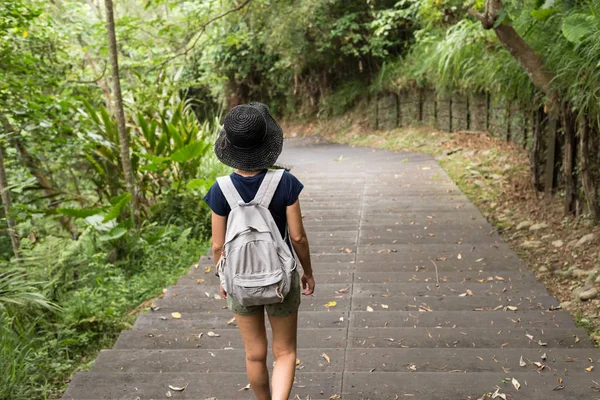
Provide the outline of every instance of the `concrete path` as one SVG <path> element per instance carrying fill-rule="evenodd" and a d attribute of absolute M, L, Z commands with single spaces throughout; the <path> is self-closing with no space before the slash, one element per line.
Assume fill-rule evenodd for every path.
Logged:
<path fill-rule="evenodd" d="M 364 399 L 471 400 L 497 398 L 533 400 L 573 399 L 600 400 L 600 367 L 592 369 L 600 355 L 582 329 L 576 328 L 568 312 L 557 310 L 558 304 L 430 156 L 324 144 L 304 139 L 287 142 L 282 160 L 306 185 L 301 198 L 305 224 L 309 235 L 317 287 L 315 296 L 303 299 L 300 316 L 298 368 L 292 399 Z M 76 374 L 63 399 L 251 399 L 245 374 L 243 345 L 224 301 L 215 298 L 219 285 L 213 272 L 204 273 L 211 260 L 206 258 L 168 291 L 155 310 L 140 316 L 132 329 L 122 333 L 113 349 L 102 351 L 90 372 Z M 173 311 L 182 314 L 180 319 L 172 318 Z"/>

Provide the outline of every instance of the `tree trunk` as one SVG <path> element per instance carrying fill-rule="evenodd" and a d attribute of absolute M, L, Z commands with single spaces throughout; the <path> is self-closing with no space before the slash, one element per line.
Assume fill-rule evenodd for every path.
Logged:
<path fill-rule="evenodd" d="M 589 145 L 590 140 L 591 128 L 589 119 L 585 117 L 580 138 L 581 150 L 580 167 L 584 191 L 586 203 L 594 221 L 598 221 L 600 214 L 595 188 L 591 173 Z"/>
<path fill-rule="evenodd" d="M 535 114 L 533 134 L 530 161 L 532 172 L 533 184 L 536 191 L 540 191 L 541 189 L 540 163 L 541 145 L 541 141 L 543 129 L 543 110 L 539 108 Z"/>
<path fill-rule="evenodd" d="M 557 115 L 559 111 L 558 108 L 558 94 L 551 87 L 551 82 L 554 76 L 547 71 L 542 61 L 535 52 L 515 30 L 513 27 L 503 21 L 498 24 L 497 18 L 504 7 L 501 0 L 486 0 L 485 5 L 485 10 L 483 14 L 477 12 L 473 10 L 468 10 L 468 13 L 478 19 L 486 30 L 493 29 L 502 44 L 526 71 L 532 83 L 549 98 L 549 105 L 548 109 L 551 114 Z M 502 18 L 508 18 L 507 15 Z"/>
<path fill-rule="evenodd" d="M 552 116 L 549 116 L 549 122 L 547 126 L 548 130 L 547 138 L 546 155 L 545 178 L 544 188 L 547 198 L 549 198 L 553 195 L 555 171 L 556 165 L 555 159 L 556 148 L 557 128 L 558 120 Z"/>
<path fill-rule="evenodd" d="M 4 206 L 4 212 L 6 217 L 8 228 L 8 233 L 10 237 L 14 254 L 16 258 L 20 257 L 19 249 L 20 245 L 20 241 L 16 229 L 15 230 L 16 224 L 15 219 L 11 215 L 11 203 L 10 190 L 7 189 L 8 186 L 4 161 L 4 149 L 2 145 L 0 145 L 0 189 L 2 202 Z"/>
<path fill-rule="evenodd" d="M 565 215 L 574 214 L 576 210 L 576 186 L 575 171 L 576 149 L 575 120 L 569 103 L 563 103 L 563 110 L 564 132 L 565 145 L 564 154 L 564 165 L 563 169 L 565 182 L 565 198 L 564 209 Z"/>
<path fill-rule="evenodd" d="M 121 161 L 127 189 L 132 196 L 131 203 L 131 208 L 134 222 L 136 226 L 139 224 L 139 210 L 138 199 L 131 161 L 130 152 L 129 137 L 127 132 L 122 97 L 119 73 L 117 43 L 116 38 L 113 7 L 113 0 L 105 0 L 106 14 L 106 24 L 108 37 L 109 55 L 112 72 L 114 107 L 115 115 L 117 120 Z"/>

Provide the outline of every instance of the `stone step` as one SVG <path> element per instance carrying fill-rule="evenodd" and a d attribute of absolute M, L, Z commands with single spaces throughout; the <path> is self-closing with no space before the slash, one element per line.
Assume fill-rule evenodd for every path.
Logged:
<path fill-rule="evenodd" d="M 163 309 L 158 311 L 145 313 L 140 315 L 134 324 L 134 328 L 139 329 L 156 329 L 169 330 L 192 329 L 229 329 L 236 328 L 227 324 L 233 316 L 230 311 L 224 310 L 217 312 L 205 312 L 189 311 L 181 314 L 181 319 L 172 318 L 171 312 L 165 312 Z M 328 311 L 306 312 L 299 313 L 298 322 L 299 326 L 305 328 L 339 328 L 348 326 L 348 312 L 335 310 L 333 308 Z"/>
<path fill-rule="evenodd" d="M 167 397 L 166 393 L 170 391 L 173 398 L 197 399 L 201 400 L 213 397 L 219 399 L 248 399 L 252 397 L 251 392 L 243 389 L 248 383 L 246 372 L 220 372 L 216 373 L 194 372 L 153 373 L 135 372 L 126 373 L 110 372 L 89 372 L 85 373 L 76 373 L 62 399 L 67 400 L 76 400 L 117 399 L 124 400 L 147 399 L 163 399 Z M 311 373 L 299 371 L 296 375 L 296 381 L 292 390 L 292 398 L 297 395 L 304 399 L 308 396 L 312 399 L 326 399 L 335 394 L 341 392 L 342 373 L 331 372 Z M 169 389 L 169 385 L 176 387 L 186 387 L 185 391 L 180 393 Z"/>
<path fill-rule="evenodd" d="M 589 361 L 590 353 L 589 349 L 558 349 L 532 348 L 524 349 L 502 348 L 489 349 L 483 348 L 417 348 L 377 348 L 373 349 L 349 349 L 346 353 L 345 372 L 448 372 L 452 373 L 479 372 L 537 372 L 539 367 L 532 363 L 537 362 L 545 366 L 539 372 L 543 374 L 562 373 L 568 371 L 574 373 L 586 373 L 585 369 L 591 366 L 597 367 L 595 360 Z M 525 368 L 520 366 L 521 356 L 526 364 Z M 541 358 L 545 355 L 546 359 Z"/>
<path fill-rule="evenodd" d="M 514 282 L 493 281 L 484 283 L 472 282 L 440 283 L 438 288 L 436 282 L 382 283 L 377 283 L 355 282 L 353 293 L 357 295 L 374 295 L 378 296 L 385 294 L 388 296 L 430 296 L 434 295 L 459 296 L 466 293 L 468 297 L 487 296 L 503 296 L 518 295 L 523 297 L 534 296 L 547 296 L 548 294 L 545 288 L 541 283 L 535 284 L 527 281 L 523 282 L 513 281 Z M 323 290 L 327 293 L 331 285 L 324 285 Z M 333 285 L 335 291 L 337 286 Z"/>
<path fill-rule="evenodd" d="M 417 327 L 351 328 L 348 333 L 348 347 L 373 348 L 503 348 L 532 348 L 536 349 L 557 348 L 594 348 L 593 344 L 586 332 L 580 328 L 552 328 L 497 326 L 480 327 L 441 328 Z M 532 340 L 526 335 L 533 336 Z M 545 345 L 541 346 L 538 341 Z"/>
<path fill-rule="evenodd" d="M 500 313 L 512 312 L 506 307 L 515 307 L 519 310 L 524 311 L 545 311 L 551 309 L 555 309 L 558 305 L 557 300 L 551 296 L 547 296 L 524 298 L 520 298 L 515 296 L 495 297 L 481 297 L 477 298 L 432 296 L 428 297 L 367 297 L 358 295 L 354 295 L 352 299 L 351 310 L 357 311 L 361 310 L 364 311 L 369 307 L 378 312 L 406 311 L 429 312 L 428 310 L 437 311 L 494 311 Z"/>
<path fill-rule="evenodd" d="M 100 352 L 91 370 L 93 372 L 110 372 L 133 373 L 145 372 L 166 373 L 182 372 L 189 373 L 204 372 L 208 373 L 229 372 L 246 372 L 245 357 L 245 352 L 244 348 L 227 350 L 198 348 L 196 349 L 124 350 L 104 350 Z M 297 350 L 297 359 L 301 362 L 297 367 L 298 371 L 323 373 L 334 372 L 340 372 L 344 371 L 345 353 L 345 348 L 322 348 L 318 349 L 302 348 Z M 268 351 L 267 364 L 271 370 L 274 361 L 271 351 Z M 324 358 L 323 353 L 329 357 L 329 362 Z"/>
<path fill-rule="evenodd" d="M 566 374 L 562 372 L 549 373 L 526 372 L 515 370 L 505 373 L 489 372 L 473 373 L 449 373 L 445 372 L 401 373 L 380 372 L 366 373 L 345 373 L 343 380 L 344 386 L 342 396 L 343 400 L 389 400 L 406 398 L 424 400 L 438 400 L 487 399 L 491 397 L 498 387 L 509 399 L 546 400 L 570 400 L 577 399 L 596 400 L 600 398 L 600 394 L 597 389 L 598 373 L 586 373 Z M 518 392 L 511 383 L 513 377 L 521 384 Z M 561 378 L 564 389 L 560 390 L 558 378 Z"/>
<path fill-rule="evenodd" d="M 455 283 L 459 282 L 472 283 L 478 285 L 496 281 L 506 284 L 528 284 L 528 282 L 537 282 L 529 270 L 520 271 L 518 270 L 501 270 L 491 273 L 479 270 L 465 270 L 459 271 L 447 270 L 438 271 L 438 279 L 440 283 Z M 433 271 L 424 268 L 417 271 L 412 267 L 412 271 L 371 272 L 368 268 L 354 271 L 353 276 L 355 282 L 370 283 L 407 283 L 411 282 L 418 283 L 437 283 L 435 269 L 432 264 Z"/>
<path fill-rule="evenodd" d="M 467 311 L 437 311 L 429 312 L 407 311 L 373 312 L 363 311 L 351 311 L 350 316 L 350 327 L 438 327 L 455 327 L 459 328 L 470 327 L 485 327 L 512 328 L 516 327 L 565 328 L 576 328 L 569 313 L 565 312 L 523 311 L 505 312 L 483 311 L 479 312 Z"/>
<path fill-rule="evenodd" d="M 155 328 L 156 329 L 132 329 L 121 332 L 113 349 L 222 349 L 229 348 L 240 349 L 244 348 L 240 333 L 237 329 L 215 329 L 214 332 L 220 336 L 213 337 L 208 336 L 209 329 L 193 329 L 189 328 L 183 329 L 167 330 Z M 323 328 L 315 329 L 299 328 L 298 333 L 298 349 L 315 348 L 346 348 L 347 328 Z M 270 344 L 272 339 L 272 333 L 267 323 L 267 334 Z M 235 323 L 230 327 L 235 328 Z"/>

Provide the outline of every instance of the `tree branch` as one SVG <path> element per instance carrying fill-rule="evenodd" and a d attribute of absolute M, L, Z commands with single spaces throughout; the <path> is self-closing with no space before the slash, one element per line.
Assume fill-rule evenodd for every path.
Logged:
<path fill-rule="evenodd" d="M 168 58 L 159 64 L 161 68 L 166 64 L 174 59 L 188 54 L 192 50 L 194 49 L 200 38 L 206 30 L 207 27 L 212 23 L 234 12 L 238 11 L 242 9 L 252 1 L 250 0 L 245 0 L 245 1 L 221 14 L 214 17 L 210 19 L 205 23 L 202 26 L 192 44 L 184 50 Z"/>
<path fill-rule="evenodd" d="M 533 85 L 546 95 L 549 100 L 548 108 L 551 114 L 557 115 L 560 112 L 559 107 L 559 97 L 557 92 L 551 87 L 551 83 L 554 78 L 553 74 L 547 71 L 544 64 L 541 59 L 533 49 L 512 26 L 504 22 L 496 24 L 500 12 L 504 7 L 502 0 L 486 0 L 484 13 L 482 14 L 472 9 L 468 9 L 468 13 L 480 21 L 485 30 L 493 29 L 501 43 L 518 62 L 527 73 Z"/>

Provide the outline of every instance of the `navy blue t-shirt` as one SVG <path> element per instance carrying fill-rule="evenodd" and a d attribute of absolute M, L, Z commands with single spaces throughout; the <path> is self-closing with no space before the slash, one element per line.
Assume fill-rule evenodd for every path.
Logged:
<path fill-rule="evenodd" d="M 297 200 L 304 186 L 296 177 L 289 172 L 285 171 L 269 206 L 269 209 L 278 227 L 282 237 L 285 237 L 286 226 L 287 222 L 286 211 L 286 207 L 294 204 Z M 242 176 L 234 172 L 230 176 L 233 184 L 245 202 L 249 202 L 253 200 L 268 170 L 264 170 L 256 175 L 248 177 Z M 217 215 L 224 216 L 229 216 L 231 209 L 216 180 L 204 198 L 204 200 Z"/>

